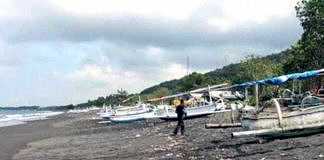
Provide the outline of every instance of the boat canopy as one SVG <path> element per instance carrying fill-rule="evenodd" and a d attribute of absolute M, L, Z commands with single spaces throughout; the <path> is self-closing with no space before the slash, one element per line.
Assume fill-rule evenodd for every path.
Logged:
<path fill-rule="evenodd" d="M 319 76 L 324 73 L 324 69 L 320 69 L 320 70 L 307 71 L 302 73 L 296 73 L 285 75 L 280 76 L 266 79 L 242 83 L 242 84 L 235 85 L 232 87 L 244 88 L 256 85 L 256 84 L 263 85 L 280 85 L 287 82 L 287 81 L 294 80 L 303 80 Z"/>

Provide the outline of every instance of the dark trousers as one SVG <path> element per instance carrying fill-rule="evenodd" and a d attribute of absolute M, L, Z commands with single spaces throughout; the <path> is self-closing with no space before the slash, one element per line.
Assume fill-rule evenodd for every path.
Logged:
<path fill-rule="evenodd" d="M 178 118 L 178 122 L 176 127 L 173 133 L 176 135 L 177 134 L 179 129 L 181 128 L 181 135 L 184 135 L 185 129 L 184 122 L 183 118 Z"/>

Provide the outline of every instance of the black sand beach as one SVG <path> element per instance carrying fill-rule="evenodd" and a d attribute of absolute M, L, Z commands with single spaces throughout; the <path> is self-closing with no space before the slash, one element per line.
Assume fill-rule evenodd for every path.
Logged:
<path fill-rule="evenodd" d="M 204 123 L 215 121 L 218 119 L 213 116 L 202 118 L 187 120 L 185 122 L 187 129 L 185 137 L 180 136 L 174 137 L 170 135 L 176 123 L 174 122 L 166 122 L 158 120 L 154 121 L 139 122 L 124 124 L 97 124 L 99 120 L 93 119 L 96 113 L 82 113 L 80 114 L 64 114 L 47 120 L 31 122 L 27 124 L 23 125 L 0 128 L 0 156 L 2 160 L 11 159 L 22 159 L 26 160 L 43 159 L 150 159 L 324 159 L 324 133 L 301 137 L 286 139 L 276 139 L 260 144 L 258 138 L 247 138 L 231 139 L 231 132 L 240 130 L 240 128 L 209 130 L 204 128 Z"/>

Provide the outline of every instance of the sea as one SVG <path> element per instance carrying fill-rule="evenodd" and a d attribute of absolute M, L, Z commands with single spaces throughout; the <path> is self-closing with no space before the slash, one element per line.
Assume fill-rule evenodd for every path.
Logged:
<path fill-rule="evenodd" d="M 60 111 L 40 110 L 41 109 L 28 108 L 24 108 L 4 107 L 0 107 L 0 127 L 4 127 L 9 126 L 24 124 L 30 121 L 41 120 L 47 119 L 51 116 L 55 116 L 63 113 L 65 112 Z"/>

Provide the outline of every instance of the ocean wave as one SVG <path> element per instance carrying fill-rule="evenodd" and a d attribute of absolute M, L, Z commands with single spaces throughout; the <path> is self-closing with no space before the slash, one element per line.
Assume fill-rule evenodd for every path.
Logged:
<path fill-rule="evenodd" d="M 65 112 L 56 112 L 48 111 L 44 111 L 42 112 L 31 113 L 23 114 L 11 114 L 5 115 L 1 114 L 0 117 L 0 127 L 10 126 L 15 125 L 23 124 L 30 121 L 41 120 L 43 120 L 49 118 L 47 117 L 54 116 L 64 113 Z"/>

